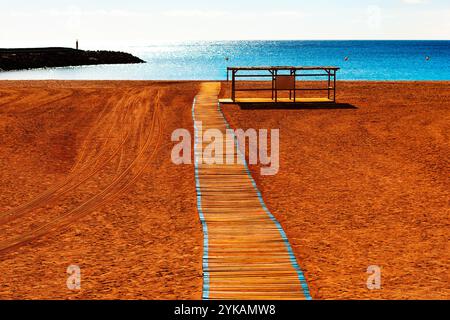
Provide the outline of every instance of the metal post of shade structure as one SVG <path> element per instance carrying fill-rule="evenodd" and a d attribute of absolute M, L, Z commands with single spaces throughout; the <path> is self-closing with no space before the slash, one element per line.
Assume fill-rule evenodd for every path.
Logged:
<path fill-rule="evenodd" d="M 276 79 L 275 82 L 275 102 L 278 102 L 278 89 Z M 278 70 L 275 70 L 275 79 L 277 78 L 278 74 Z"/>
<path fill-rule="evenodd" d="M 336 71 L 338 70 L 334 70 L 334 80 L 333 91 L 334 89 L 333 96 L 333 102 L 336 102 Z"/>
<path fill-rule="evenodd" d="M 331 78 L 331 70 L 327 70 L 328 76 L 328 87 L 327 85 L 328 91 L 328 99 L 330 99 L 330 94 Z"/>
<path fill-rule="evenodd" d="M 232 70 L 232 100 L 234 103 L 235 99 L 235 75 L 236 71 L 234 70 Z"/>
<path fill-rule="evenodd" d="M 292 100 L 292 91 L 293 90 L 289 89 L 289 100 Z M 292 77 L 292 70 L 289 70 L 289 73 Z"/>
<path fill-rule="evenodd" d="M 294 90 L 290 89 L 289 92 L 289 99 L 292 100 L 292 94 L 293 92 L 292 91 Z M 292 68 L 290 71 L 290 75 L 292 76 L 294 75 L 294 71 Z M 295 76 L 294 78 L 294 84 L 295 82 Z"/>
<path fill-rule="evenodd" d="M 274 97 L 274 93 L 275 83 L 275 79 L 274 72 L 271 70 L 268 71 L 271 73 L 272 77 L 272 96 L 271 98 L 273 101 Z"/>
<path fill-rule="evenodd" d="M 293 88 L 294 96 L 294 103 L 296 100 L 296 70 L 293 70 L 294 80 L 294 90 Z"/>

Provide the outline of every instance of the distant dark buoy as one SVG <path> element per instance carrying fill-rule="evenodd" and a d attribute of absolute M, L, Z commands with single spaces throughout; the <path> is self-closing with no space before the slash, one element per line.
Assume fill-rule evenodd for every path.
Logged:
<path fill-rule="evenodd" d="M 428 57 L 427 55 L 425 59 L 427 60 L 425 61 L 427 61 L 431 60 L 430 59 L 429 55 Z"/>
<path fill-rule="evenodd" d="M 225 57 L 225 61 L 229 61 L 229 57 Z"/>

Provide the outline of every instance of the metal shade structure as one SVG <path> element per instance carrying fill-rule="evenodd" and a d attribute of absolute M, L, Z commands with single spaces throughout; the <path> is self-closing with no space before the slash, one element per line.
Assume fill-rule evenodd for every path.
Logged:
<path fill-rule="evenodd" d="M 231 95 L 230 99 L 221 99 L 220 103 L 271 103 L 269 102 L 278 103 L 327 102 L 336 102 L 336 73 L 341 68 L 330 66 L 269 66 L 251 67 L 227 67 L 227 81 L 229 82 L 231 77 Z M 245 79 L 254 78 L 262 79 L 265 78 L 271 78 L 271 88 L 259 88 L 255 87 L 237 88 L 238 79 Z M 265 98 L 248 97 L 244 98 L 236 98 L 236 93 L 242 91 L 271 91 L 271 99 Z M 326 79 L 327 87 L 301 87 L 301 81 L 310 78 L 322 78 Z M 301 94 L 305 91 L 327 91 L 326 97 L 306 98 Z M 279 91 L 289 91 L 289 98 L 279 98 Z"/>

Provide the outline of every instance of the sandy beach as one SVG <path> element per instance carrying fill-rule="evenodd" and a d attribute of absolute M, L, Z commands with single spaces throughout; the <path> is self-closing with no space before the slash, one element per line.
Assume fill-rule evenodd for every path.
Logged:
<path fill-rule="evenodd" d="M 192 102 L 199 89 L 199 82 L 95 81 L 0 81 L 0 299 L 200 299 L 202 291 L 202 268 L 203 236 L 197 208 L 193 165 L 176 165 L 171 162 L 171 134 L 177 127 L 193 131 Z M 448 245 L 449 223 L 449 166 L 450 82 L 338 82 L 338 102 L 348 104 L 352 108 L 322 109 L 243 109 L 236 105 L 223 106 L 224 114 L 233 128 L 280 128 L 280 172 L 274 176 L 260 176 L 258 165 L 250 167 L 265 202 L 284 228 L 307 280 L 313 299 L 449 299 L 448 275 L 450 252 Z M 66 288 L 67 267 L 72 264 L 81 266 L 83 285 L 81 291 L 71 291 Z M 382 267 L 382 290 L 369 291 L 366 286 L 367 268 L 370 264 Z M 220 97 L 229 97 L 228 85 L 223 82 Z"/>
<path fill-rule="evenodd" d="M 200 299 L 201 293 L 202 273 L 201 269 L 202 235 L 196 210 L 194 175 L 192 167 L 172 165 L 170 156 L 172 131 L 179 127 L 192 128 L 191 106 L 198 84 L 186 83 L 95 82 L 4 82 L 0 84 L 1 193 L 0 200 L 1 223 L 0 298 L 8 299 Z M 72 264 L 79 265 L 82 271 L 82 290 L 78 292 L 68 291 L 66 268 Z M 12 209 L 18 207 L 9 217 Z"/>

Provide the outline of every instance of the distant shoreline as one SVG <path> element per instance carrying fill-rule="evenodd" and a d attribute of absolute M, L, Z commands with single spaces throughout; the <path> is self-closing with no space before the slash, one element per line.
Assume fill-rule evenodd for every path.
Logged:
<path fill-rule="evenodd" d="M 49 47 L 46 48 L 0 49 L 0 71 L 26 70 L 29 69 L 46 68 L 90 65 L 111 64 L 127 64 L 146 63 L 143 60 L 128 53 L 113 51 L 89 51 L 60 47 Z"/>

